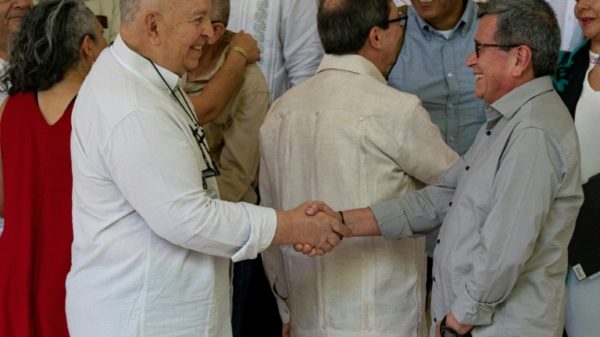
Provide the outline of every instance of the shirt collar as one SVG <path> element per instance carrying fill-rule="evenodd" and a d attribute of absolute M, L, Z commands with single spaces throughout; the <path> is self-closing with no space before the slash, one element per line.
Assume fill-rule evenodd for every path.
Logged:
<path fill-rule="evenodd" d="M 533 98 L 542 94 L 553 90 L 552 84 L 550 76 L 544 76 L 532 80 L 514 89 L 489 106 L 501 114 L 507 119 L 511 119 L 515 114 L 525 103 Z M 488 114 L 488 120 L 490 119 L 490 115 Z"/>
<path fill-rule="evenodd" d="M 122 66 L 132 73 L 155 86 L 161 90 L 169 93 L 177 88 L 181 77 L 156 63 L 156 68 L 155 70 L 150 61 L 143 56 L 134 51 L 128 47 L 119 34 L 109 48 L 111 53 Z M 163 81 L 156 70 L 157 68 L 164 79 Z M 169 85 L 168 89 L 165 85 L 165 81 Z"/>
<path fill-rule="evenodd" d="M 452 30 L 453 31 L 452 36 L 457 30 L 464 37 L 468 34 L 471 28 L 477 21 L 477 15 L 478 5 L 472 0 L 466 0 L 466 5 L 463 14 L 455 26 Z M 419 29 L 426 39 L 430 40 L 435 31 L 435 29 L 429 25 L 426 21 L 417 14 L 413 6 L 409 6 L 408 13 L 410 24 L 416 24 Z"/>
<path fill-rule="evenodd" d="M 320 64 L 317 72 L 320 72 L 332 69 L 346 71 L 369 76 L 385 84 L 386 80 L 377 67 L 371 62 L 362 56 L 355 54 L 341 55 L 325 54 Z"/>

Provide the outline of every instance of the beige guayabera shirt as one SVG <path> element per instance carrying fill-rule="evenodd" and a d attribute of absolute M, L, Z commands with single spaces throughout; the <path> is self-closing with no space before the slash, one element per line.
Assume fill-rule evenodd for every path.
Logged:
<path fill-rule="evenodd" d="M 362 207 L 420 188 L 425 183 L 434 183 L 439 175 L 457 159 L 457 155 L 444 143 L 438 128 L 431 121 L 416 96 L 400 92 L 387 86 L 384 78 L 376 67 L 366 59 L 357 55 L 338 56 L 326 55 L 316 75 L 291 90 L 274 103 L 261 129 L 261 165 L 259 182 L 263 204 L 284 209 L 292 207 L 307 199 L 322 199 L 335 209 Z M 425 293 L 425 247 L 423 238 L 390 241 L 380 238 L 352 238 L 346 240 L 330 254 L 317 258 L 309 258 L 297 253 L 290 247 L 277 247 L 263 252 L 265 268 L 278 301 L 283 321 L 291 323 L 292 335 L 296 337 L 316 337 L 423 336 Z"/>

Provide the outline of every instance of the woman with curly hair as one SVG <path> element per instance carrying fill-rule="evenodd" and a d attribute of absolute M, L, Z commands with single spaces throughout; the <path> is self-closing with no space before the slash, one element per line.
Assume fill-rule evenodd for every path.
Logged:
<path fill-rule="evenodd" d="M 9 69 L 2 77 L 0 88 L 10 94 L 0 111 L 0 215 L 5 218 L 4 232 L 0 238 L 0 337 L 68 336 L 65 314 L 65 279 L 71 263 L 70 250 L 72 239 L 71 198 L 72 183 L 70 150 L 71 112 L 76 95 L 84 79 L 100 52 L 106 45 L 99 22 L 81 0 L 46 0 L 35 6 L 22 22 L 21 31 L 17 33 L 11 45 Z"/>

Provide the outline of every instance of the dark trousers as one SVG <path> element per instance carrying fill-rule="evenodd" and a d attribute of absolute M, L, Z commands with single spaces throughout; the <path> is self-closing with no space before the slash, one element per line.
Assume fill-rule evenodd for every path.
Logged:
<path fill-rule="evenodd" d="M 241 261 L 234 264 L 233 290 L 233 304 L 232 321 L 233 337 L 253 337 L 257 336 L 266 337 L 281 337 L 281 332 L 282 326 L 274 296 L 271 291 L 264 270 L 260 255 L 257 259 L 251 260 Z"/>

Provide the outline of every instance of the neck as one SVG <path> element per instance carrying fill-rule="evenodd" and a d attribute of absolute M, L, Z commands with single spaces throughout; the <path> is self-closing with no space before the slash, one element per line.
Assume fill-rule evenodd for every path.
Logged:
<path fill-rule="evenodd" d="M 2 41 L 1 43 L 0 41 L 0 58 L 3 59 L 8 62 L 9 60 L 8 46 Z"/>
<path fill-rule="evenodd" d="M 467 1 L 462 1 L 461 6 L 455 6 L 450 13 L 439 20 L 432 22 L 428 22 L 434 29 L 439 30 L 450 30 L 454 28 L 459 21 L 462 16 L 464 12 L 466 7 Z"/>
<path fill-rule="evenodd" d="M 591 41 L 590 47 L 591 51 L 597 54 L 600 54 L 600 33 L 599 36 L 596 37 L 592 39 L 591 39 L 590 43 Z"/>
<path fill-rule="evenodd" d="M 64 95 L 63 97 L 74 97 L 79 90 L 85 78 L 87 71 L 80 69 L 80 66 L 75 66 L 65 72 L 62 80 L 43 92 L 46 92 L 55 94 Z"/>

